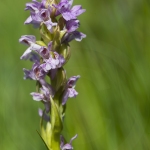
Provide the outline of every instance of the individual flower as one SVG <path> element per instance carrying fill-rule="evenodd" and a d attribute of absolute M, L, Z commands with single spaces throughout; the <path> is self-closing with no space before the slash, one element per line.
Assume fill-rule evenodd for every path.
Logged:
<path fill-rule="evenodd" d="M 65 60 L 61 54 L 60 56 L 57 52 L 53 52 L 53 57 L 51 54 L 50 57 L 48 59 L 44 59 L 44 63 L 42 64 L 41 65 L 41 66 L 45 72 L 48 72 L 49 70 L 59 68 L 64 64 Z"/>
<path fill-rule="evenodd" d="M 64 43 L 68 43 L 73 40 L 75 39 L 76 41 L 80 41 L 87 36 L 83 33 L 78 31 L 73 31 L 75 32 L 67 33 L 66 33 L 62 39 L 62 41 L 60 42 Z"/>
<path fill-rule="evenodd" d="M 35 36 L 31 35 L 23 35 L 25 36 L 21 36 L 21 39 L 20 37 L 19 42 L 28 46 L 30 47 L 23 53 L 23 55 L 19 58 L 21 59 L 25 59 L 26 60 L 30 58 L 30 55 L 33 50 L 36 50 L 41 48 L 41 46 L 35 43 L 36 41 L 36 40 Z"/>
<path fill-rule="evenodd" d="M 31 14 L 27 19 L 25 22 L 25 24 L 33 24 L 35 28 L 36 27 L 39 27 L 40 23 L 38 22 L 40 21 L 35 19 L 36 14 L 38 17 L 38 15 L 42 9 L 45 9 L 45 6 L 46 0 L 42 0 L 42 2 L 39 2 L 35 0 L 32 0 L 32 3 L 26 3 L 26 7 L 25 10 L 30 10 L 30 14 Z"/>
<path fill-rule="evenodd" d="M 53 96 L 53 92 L 50 86 L 49 88 L 44 86 L 43 84 L 42 87 L 40 89 L 40 93 L 35 92 L 29 93 L 32 95 L 33 99 L 33 100 L 37 101 L 41 101 L 48 102 L 50 101 L 50 95 Z"/>
<path fill-rule="evenodd" d="M 25 24 L 33 24 L 34 27 L 39 27 L 41 23 L 44 23 L 47 27 L 47 29 L 51 32 L 53 32 L 53 26 L 56 26 L 57 24 L 55 21 L 54 24 L 51 20 L 50 15 L 52 11 L 52 9 L 49 5 L 48 8 L 45 8 L 45 1 L 40 2 L 42 3 L 35 1 L 32 2 L 34 3 L 27 3 L 26 5 L 26 9 L 24 10 L 30 10 L 30 15 L 25 22 Z"/>
<path fill-rule="evenodd" d="M 48 86 L 41 85 L 43 86 L 40 88 L 40 93 L 36 92 L 33 92 L 29 94 L 32 95 L 33 99 L 33 100 L 38 101 L 42 101 L 45 107 L 44 111 L 40 109 L 39 110 L 39 114 L 45 121 L 49 121 L 50 117 L 46 114 L 49 113 L 50 109 L 50 96 L 54 97 L 52 96 L 54 96 L 54 91 L 53 89 L 50 85 Z"/>
<path fill-rule="evenodd" d="M 73 1 L 74 0 L 62 0 L 56 5 L 52 5 L 57 9 L 56 14 L 57 15 L 62 14 L 63 18 L 67 21 L 72 19 L 76 19 L 77 17 L 78 16 L 84 12 L 85 12 L 85 10 L 84 8 L 83 10 L 81 5 L 72 6 L 74 7 L 71 8 Z"/>
<path fill-rule="evenodd" d="M 64 92 L 62 99 L 62 105 L 65 105 L 67 100 L 68 100 L 69 96 L 71 99 L 72 97 L 76 97 L 78 94 L 78 92 L 74 89 L 75 87 L 75 85 L 77 81 L 80 77 L 79 74 L 78 76 L 74 76 L 68 79 L 65 91 Z"/>
<path fill-rule="evenodd" d="M 60 138 L 61 142 L 60 146 L 61 150 L 72 150 L 73 149 L 72 145 L 72 141 L 76 138 L 77 138 L 77 134 L 72 138 L 71 138 L 70 142 L 66 144 L 65 143 L 64 137 L 61 135 Z"/>
<path fill-rule="evenodd" d="M 46 74 L 40 65 L 40 64 L 41 63 L 38 62 L 34 63 L 31 70 L 26 70 L 28 69 L 23 68 L 24 74 L 24 79 L 30 79 L 35 80 L 39 80 L 44 78 Z"/>

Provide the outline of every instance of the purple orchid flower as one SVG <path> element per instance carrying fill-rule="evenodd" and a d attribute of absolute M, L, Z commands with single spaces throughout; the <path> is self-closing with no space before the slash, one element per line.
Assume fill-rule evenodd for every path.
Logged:
<path fill-rule="evenodd" d="M 52 5 L 57 9 L 56 14 L 56 16 L 60 14 L 62 14 L 63 18 L 67 21 L 70 20 L 78 18 L 76 17 L 78 16 L 84 12 L 85 12 L 85 10 L 84 8 L 83 10 L 81 5 L 72 6 L 74 7 L 71 8 L 73 1 L 74 0 L 61 0 L 60 3 L 56 4 L 58 5 Z"/>
<path fill-rule="evenodd" d="M 44 78 L 46 74 L 43 70 L 42 67 L 41 67 L 39 62 L 35 62 L 37 63 L 34 63 L 31 70 L 26 70 L 28 69 L 23 68 L 24 74 L 24 79 L 30 79 L 35 80 L 39 80 Z"/>
<path fill-rule="evenodd" d="M 83 33 L 78 31 L 73 31 L 75 32 L 67 33 L 66 33 L 64 37 L 63 37 L 61 42 L 64 43 L 69 43 L 71 41 L 75 39 L 76 41 L 80 41 L 87 36 Z"/>
<path fill-rule="evenodd" d="M 21 36 L 21 39 L 20 37 L 19 42 L 28 46 L 30 47 L 23 53 L 23 55 L 19 58 L 21 59 L 25 59 L 26 60 L 30 58 L 30 53 L 31 55 L 32 50 L 36 50 L 41 48 L 41 46 L 37 44 L 35 44 L 36 40 L 35 36 L 31 35 L 23 35 L 25 36 Z"/>
<path fill-rule="evenodd" d="M 61 142 L 60 146 L 61 150 L 72 150 L 73 149 L 72 145 L 72 141 L 76 138 L 77 138 L 77 134 L 72 138 L 71 138 L 70 142 L 66 144 L 65 143 L 64 137 L 61 135 L 60 138 Z"/>
<path fill-rule="evenodd" d="M 49 5 L 48 8 L 45 8 L 45 4 L 46 2 L 45 0 L 41 2 L 42 3 L 35 1 L 32 2 L 34 3 L 27 3 L 26 5 L 26 9 L 24 10 L 30 10 L 30 15 L 25 22 L 25 24 L 34 24 L 32 25 L 36 28 L 38 28 L 42 22 L 46 25 L 48 30 L 51 32 L 53 32 L 53 26 L 56 26 L 57 24 L 58 23 L 53 23 L 51 20 L 50 15 L 52 11 L 52 9 Z"/>
<path fill-rule="evenodd" d="M 43 84 L 41 89 L 40 87 L 40 91 L 41 93 L 34 92 L 30 93 L 33 97 L 33 100 L 38 101 L 49 102 L 50 100 L 50 95 L 53 96 L 53 93 L 51 88 L 45 87 Z"/>
<path fill-rule="evenodd" d="M 50 118 L 49 115 L 47 115 L 50 111 L 50 96 L 52 96 L 53 98 L 54 95 L 52 87 L 49 85 L 49 87 L 47 87 L 43 85 L 42 84 L 42 88 L 40 88 L 40 93 L 35 92 L 29 93 L 32 95 L 33 99 L 33 100 L 38 101 L 42 101 L 44 103 L 45 107 L 44 111 L 40 109 L 39 110 L 39 116 L 43 118 L 44 120 L 48 122 L 49 120 L 50 122 Z"/>
<path fill-rule="evenodd" d="M 39 27 L 39 22 L 32 18 L 33 16 L 34 18 L 35 14 L 38 14 L 41 9 L 45 9 L 46 0 L 42 0 L 42 2 L 39 2 L 35 0 L 32 0 L 32 3 L 26 3 L 26 7 L 25 10 L 30 10 L 31 16 L 30 16 L 26 19 L 25 24 L 33 24 L 34 27 Z"/>
<path fill-rule="evenodd" d="M 62 105 L 65 105 L 69 97 L 72 98 L 72 97 L 76 97 L 78 94 L 78 92 L 74 89 L 75 87 L 75 85 L 77 81 L 80 77 L 79 74 L 78 76 L 74 76 L 68 79 L 68 80 L 65 91 L 64 92 L 62 99 Z"/>
<path fill-rule="evenodd" d="M 65 60 L 61 54 L 60 56 L 57 52 L 53 52 L 54 56 L 53 58 L 50 54 L 50 57 L 48 59 L 44 59 L 44 62 L 46 63 L 41 64 L 41 66 L 45 72 L 48 72 L 49 70 L 59 68 L 64 64 Z"/>

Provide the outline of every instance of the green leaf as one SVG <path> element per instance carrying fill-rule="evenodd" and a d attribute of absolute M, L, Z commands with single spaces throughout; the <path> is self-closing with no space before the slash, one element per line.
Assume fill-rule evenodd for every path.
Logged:
<path fill-rule="evenodd" d="M 58 108 L 58 107 L 55 103 L 51 96 L 50 95 L 51 105 L 51 122 L 52 134 L 55 133 L 53 134 L 58 133 L 60 133 L 62 131 L 63 125 L 62 127 L 62 122 Z"/>
<path fill-rule="evenodd" d="M 60 134 L 62 130 L 63 127 L 61 117 L 60 119 L 60 114 L 58 108 L 58 107 L 55 103 L 51 96 L 50 95 L 51 105 L 51 126 L 52 132 L 51 130 L 52 134 L 52 139 L 51 144 L 52 150 L 60 150 Z"/>
<path fill-rule="evenodd" d="M 38 131 L 36 130 L 38 134 L 42 140 L 47 149 L 48 150 L 52 150 L 50 149 L 49 149 L 47 145 L 42 137 Z"/>
<path fill-rule="evenodd" d="M 55 78 L 51 81 L 52 86 L 54 87 L 57 92 L 59 88 L 64 86 L 66 82 L 67 78 L 66 80 L 66 73 L 64 69 L 62 68 L 58 68 Z"/>

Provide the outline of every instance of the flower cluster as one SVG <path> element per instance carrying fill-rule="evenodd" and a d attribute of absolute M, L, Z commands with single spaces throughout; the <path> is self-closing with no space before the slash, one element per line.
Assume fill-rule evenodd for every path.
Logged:
<path fill-rule="evenodd" d="M 80 25 L 80 21 L 76 18 L 85 11 L 80 4 L 72 7 L 73 0 L 62 0 L 58 3 L 54 0 L 43 0 L 40 2 L 34 0 L 30 3 L 27 3 L 25 9 L 30 11 L 30 16 L 26 19 L 25 24 L 32 24 L 35 28 L 39 28 L 41 37 L 41 39 L 36 41 L 36 37 L 32 35 L 23 35 L 19 40 L 19 42 L 29 47 L 26 50 L 20 58 L 20 59 L 29 60 L 33 62 L 32 69 L 29 70 L 24 68 L 24 79 L 29 79 L 37 81 L 37 91 L 30 93 L 35 101 L 41 101 L 44 105 L 44 110 L 39 109 L 39 114 L 41 117 L 41 136 L 43 140 L 47 146 L 49 150 L 55 149 L 68 150 L 73 148 L 71 144 L 72 140 L 77 136 L 71 139 L 70 143 L 66 144 L 63 137 L 60 134 L 62 128 L 62 124 L 65 113 L 65 106 L 68 98 L 77 97 L 78 93 L 75 89 L 75 85 L 77 81 L 80 77 L 79 75 L 70 77 L 71 78 L 67 79 L 66 72 L 63 67 L 66 64 L 70 57 L 70 47 L 69 43 L 73 40 L 80 41 L 87 36 L 81 32 L 77 31 Z M 43 121 L 47 122 L 46 129 L 44 129 Z"/>

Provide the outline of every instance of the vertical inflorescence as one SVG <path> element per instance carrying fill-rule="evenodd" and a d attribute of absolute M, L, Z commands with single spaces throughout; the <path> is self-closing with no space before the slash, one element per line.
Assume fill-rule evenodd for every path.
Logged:
<path fill-rule="evenodd" d="M 36 41 L 36 37 L 32 35 L 23 35 L 18 41 L 28 46 L 28 48 L 21 57 L 21 59 L 33 61 L 33 65 L 31 70 L 23 69 L 24 73 L 24 79 L 30 79 L 36 81 L 36 92 L 32 92 L 31 94 L 34 100 L 42 102 L 44 105 L 44 109 L 39 109 L 39 114 L 41 118 L 41 124 L 40 122 L 41 131 L 40 135 L 44 142 L 46 146 L 49 150 L 69 150 L 73 149 L 72 145 L 72 141 L 77 135 L 72 138 L 69 143 L 66 143 L 63 136 L 61 134 L 63 127 L 63 122 L 65 114 L 66 103 L 69 98 L 75 97 L 79 94 L 75 89 L 75 85 L 77 81 L 80 77 L 79 75 L 70 77 L 71 78 L 67 79 L 66 72 L 63 67 L 66 64 L 70 57 L 70 47 L 69 43 L 73 40 L 80 41 L 87 36 L 77 30 L 80 24 L 79 20 L 76 18 L 85 11 L 80 4 L 72 7 L 73 0 L 61 0 L 59 3 L 54 0 L 43 0 L 40 2 L 34 0 L 30 3 L 27 3 L 25 9 L 30 11 L 30 15 L 25 22 L 25 24 L 33 24 L 34 28 L 39 28 L 41 39 Z"/>

